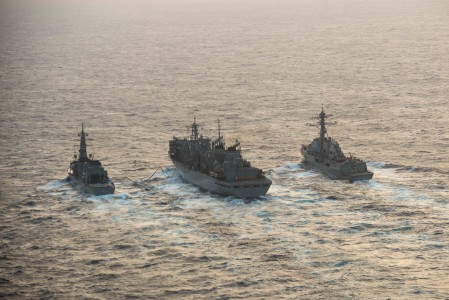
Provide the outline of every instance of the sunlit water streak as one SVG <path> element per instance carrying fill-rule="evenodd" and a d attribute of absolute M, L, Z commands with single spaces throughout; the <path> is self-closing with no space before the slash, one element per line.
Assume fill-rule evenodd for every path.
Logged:
<path fill-rule="evenodd" d="M 356 288 L 354 281 L 376 288 L 391 289 L 388 293 L 394 293 L 395 284 L 403 285 L 415 281 L 420 265 L 429 259 L 439 261 L 441 252 L 449 247 L 441 227 L 435 226 L 438 220 L 433 219 L 431 224 L 427 216 L 431 214 L 440 218 L 440 222 L 447 223 L 448 204 L 438 207 L 430 191 L 417 190 L 406 184 L 408 177 L 400 168 L 385 167 L 384 163 L 368 163 L 377 176 L 371 181 L 353 183 L 330 181 L 334 187 L 332 195 L 313 188 L 315 181 L 328 181 L 319 172 L 305 169 L 299 163 L 287 163 L 270 171 L 274 182 L 268 196 L 251 201 L 212 195 L 181 181 L 172 168 L 157 172 L 150 180 L 119 183 L 116 195 L 86 197 L 79 193 L 73 194 L 71 187 L 62 180 L 53 181 L 36 189 L 45 191 L 63 201 L 86 201 L 93 204 L 89 212 L 93 217 L 122 228 L 127 228 L 119 240 L 131 240 L 111 247 L 122 249 L 134 249 L 130 251 L 141 258 L 141 249 L 149 248 L 150 264 L 135 260 L 136 267 L 161 266 L 165 263 L 177 265 L 164 271 L 181 272 L 176 276 L 186 276 L 182 270 L 187 269 L 189 274 L 203 273 L 213 289 L 225 289 L 238 275 L 239 281 L 230 287 L 259 285 L 268 280 L 278 282 L 281 278 L 266 277 L 266 270 L 276 273 L 283 267 L 288 273 L 282 273 L 282 284 L 288 290 L 311 293 L 302 282 L 320 284 L 313 287 L 322 293 L 327 293 L 320 285 L 336 290 L 340 297 L 360 296 L 364 293 Z M 411 286 L 407 293 L 436 295 L 445 282 L 428 291 L 417 284 Z M 212 273 L 219 271 L 229 274 L 221 279 L 222 283 L 215 286 Z M 436 275 L 445 271 L 433 266 L 422 272 Z M 285 290 L 269 290 L 272 295 L 288 295 Z M 199 287 L 193 284 L 194 289 L 184 292 L 188 295 L 196 294 Z M 261 269 L 254 276 L 247 277 L 249 269 Z M 170 289 L 162 290 L 160 296 L 168 296 Z M 211 290 L 199 290 L 208 295 Z M 301 274 L 301 283 L 296 277 Z M 169 178 L 166 171 L 172 174 Z"/>

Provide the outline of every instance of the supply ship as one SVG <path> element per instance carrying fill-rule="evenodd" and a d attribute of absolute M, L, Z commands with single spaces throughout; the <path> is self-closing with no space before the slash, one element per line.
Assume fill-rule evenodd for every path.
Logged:
<path fill-rule="evenodd" d="M 199 187 L 201 190 L 226 196 L 234 196 L 240 198 L 255 198 L 265 195 L 270 187 L 272 182 L 264 174 L 262 170 L 251 166 L 251 163 L 244 159 L 241 154 L 240 142 L 236 141 L 232 146 L 226 147 L 220 128 L 220 121 L 218 121 L 218 137 L 214 139 L 204 137 L 198 133 L 198 125 L 194 119 L 189 137 L 181 138 L 174 137 L 169 142 L 169 156 L 181 177 L 184 181 Z"/>
<path fill-rule="evenodd" d="M 80 142 L 79 155 L 74 155 L 75 160 L 70 163 L 67 180 L 73 185 L 78 185 L 82 191 L 90 194 L 97 195 L 113 194 L 115 189 L 115 185 L 109 177 L 106 171 L 99 160 L 93 160 L 93 154 L 87 155 L 87 150 L 86 139 L 87 133 L 84 132 L 84 127 L 82 124 L 82 129 L 80 135 Z"/>
<path fill-rule="evenodd" d="M 373 177 L 373 173 L 367 169 L 366 163 L 362 160 L 351 155 L 348 158 L 342 151 L 337 141 L 327 135 L 327 127 L 325 126 L 332 124 L 325 120 L 332 116 L 325 113 L 324 108 L 323 107 L 321 112 L 316 118 L 318 123 L 312 124 L 320 129 L 320 137 L 316 138 L 308 145 L 302 145 L 301 152 L 304 158 L 304 163 L 310 167 L 319 169 L 331 179 L 346 180 L 351 182 L 361 180 L 369 180 Z"/>

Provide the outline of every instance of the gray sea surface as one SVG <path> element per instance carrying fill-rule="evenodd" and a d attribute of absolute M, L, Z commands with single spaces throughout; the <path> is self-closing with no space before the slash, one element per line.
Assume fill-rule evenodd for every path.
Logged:
<path fill-rule="evenodd" d="M 449 2 L 445 0 L 225 0 L 82 1 L 78 0 L 2 0 L 0 10 L 0 298 L 11 299 L 449 299 Z M 167 157 L 168 141 L 173 135 L 185 136 L 194 116 L 201 125 L 201 133 L 214 138 L 219 117 L 227 144 L 240 140 L 244 157 L 263 170 L 274 182 L 265 197 L 251 201 L 205 193 L 181 180 Z M 307 125 L 323 106 L 338 122 L 328 130 L 345 152 L 364 159 L 375 174 L 373 180 L 353 184 L 329 179 L 302 164 L 299 149 L 318 135 L 317 129 Z M 90 136 L 88 150 L 101 160 L 117 186 L 115 195 L 87 196 L 65 182 L 67 168 L 77 148 L 81 122 Z"/>

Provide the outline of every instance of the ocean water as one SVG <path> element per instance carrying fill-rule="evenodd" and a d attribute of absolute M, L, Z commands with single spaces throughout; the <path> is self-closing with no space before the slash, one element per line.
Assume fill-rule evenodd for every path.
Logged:
<path fill-rule="evenodd" d="M 15 299 L 449 299 L 449 107 L 449 3 L 444 0 L 313 0 L 252 0 L 56 1 L 5 0 L 0 3 L 0 187 L 0 298 Z M 215 136 L 218 117 L 228 145 L 240 139 L 244 157 L 263 170 L 274 181 L 266 196 L 252 201 L 212 195 L 182 182 L 167 157 L 168 141 L 173 135 L 184 136 L 195 115 L 205 136 Z M 323 106 L 338 122 L 328 130 L 345 152 L 364 159 L 375 174 L 372 181 L 350 183 L 329 180 L 318 172 L 303 168 L 299 148 L 319 134 L 316 129 L 307 125 Z M 91 137 L 88 148 L 104 165 L 117 186 L 115 195 L 94 197 L 80 193 L 65 182 L 67 168 L 77 148 L 81 122 Z"/>

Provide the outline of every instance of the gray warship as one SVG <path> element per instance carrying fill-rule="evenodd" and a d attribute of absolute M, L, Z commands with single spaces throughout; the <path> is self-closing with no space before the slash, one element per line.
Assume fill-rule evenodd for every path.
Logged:
<path fill-rule="evenodd" d="M 84 192 L 91 194 L 98 195 L 113 194 L 115 190 L 115 186 L 111 179 L 109 178 L 106 170 L 104 169 L 99 160 L 93 160 L 93 154 L 87 155 L 87 150 L 86 139 L 87 133 L 84 132 L 84 127 L 82 124 L 82 129 L 80 135 L 80 142 L 79 155 L 74 155 L 75 160 L 70 163 L 67 180 L 73 185 L 77 184 Z"/>
<path fill-rule="evenodd" d="M 318 123 L 310 125 L 318 126 L 320 130 L 320 137 L 315 139 L 308 145 L 302 145 L 301 150 L 306 165 L 319 169 L 332 179 L 343 180 L 347 180 L 351 182 L 361 180 L 369 180 L 373 177 L 373 173 L 367 169 L 366 163 L 362 160 L 351 155 L 348 158 L 342 151 L 337 141 L 327 135 L 327 130 L 326 126 L 333 124 L 326 121 L 326 119 L 332 116 L 325 113 L 324 108 L 323 107 L 321 112 L 316 118 Z"/>
<path fill-rule="evenodd" d="M 202 190 L 226 196 L 234 196 L 240 198 L 254 198 L 262 196 L 266 194 L 272 183 L 269 179 L 265 177 L 262 170 L 251 166 L 250 162 L 242 158 L 240 144 L 237 140 L 232 146 L 226 147 L 223 137 L 220 130 L 220 121 L 218 121 L 218 137 L 214 139 L 207 138 L 198 134 L 198 125 L 195 118 L 191 128 L 190 138 L 178 138 L 174 137 L 169 142 L 169 156 L 177 170 L 183 181 L 187 182 L 199 187 Z"/>

